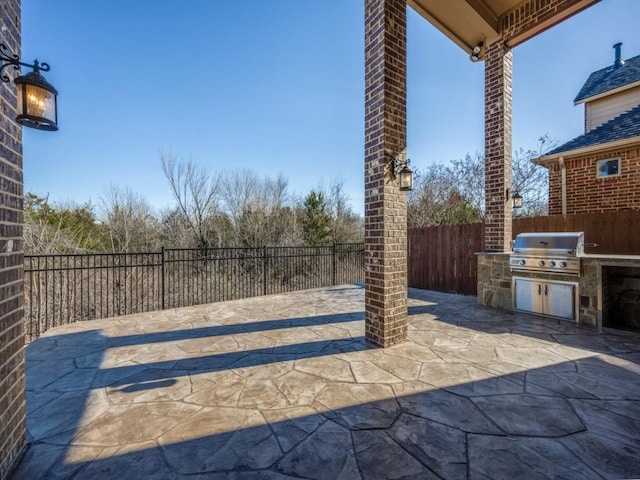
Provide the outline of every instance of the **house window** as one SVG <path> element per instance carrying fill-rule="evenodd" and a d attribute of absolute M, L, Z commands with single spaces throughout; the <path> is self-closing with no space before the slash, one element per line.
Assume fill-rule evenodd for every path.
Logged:
<path fill-rule="evenodd" d="M 621 158 L 615 158 L 613 159 L 599 160 L 597 163 L 597 177 L 602 178 L 614 176 L 618 176 L 622 173 L 620 168 Z"/>

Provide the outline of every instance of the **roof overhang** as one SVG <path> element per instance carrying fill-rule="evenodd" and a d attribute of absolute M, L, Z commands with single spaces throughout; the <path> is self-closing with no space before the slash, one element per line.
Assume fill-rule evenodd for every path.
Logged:
<path fill-rule="evenodd" d="M 504 35 L 507 43 L 511 48 L 558 23 L 601 0 L 554 0 L 555 8 L 540 8 L 540 15 L 532 14 L 537 2 L 528 0 L 407 0 L 407 4 L 468 53 L 481 42 L 488 46 Z M 516 22 L 518 26 L 505 31 L 507 25 L 512 26 Z M 525 17 L 524 12 L 529 12 L 529 16 Z"/>
<path fill-rule="evenodd" d="M 536 164 L 544 166 L 548 166 L 556 162 L 561 158 L 569 158 L 597 153 L 605 153 L 613 150 L 617 150 L 636 144 L 640 144 L 640 136 L 636 136 L 634 137 L 618 140 L 602 144 L 594 145 L 558 153 L 551 155 L 544 155 L 531 160 Z"/>
<path fill-rule="evenodd" d="M 468 53 L 471 53 L 474 46 L 483 41 L 489 42 L 499 38 L 498 16 L 494 9 L 489 8 L 483 0 L 470 1 L 464 0 L 407 0 L 407 4 Z"/>
<path fill-rule="evenodd" d="M 577 101 L 574 101 L 574 105 L 578 105 L 582 103 L 586 103 L 594 101 L 615 94 L 640 86 L 640 80 L 635 82 L 629 83 L 616 88 L 599 93 L 600 94 L 590 96 Z"/>

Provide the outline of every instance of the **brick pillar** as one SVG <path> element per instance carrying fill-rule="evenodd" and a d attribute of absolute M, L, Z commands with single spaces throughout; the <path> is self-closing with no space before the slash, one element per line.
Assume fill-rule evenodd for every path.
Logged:
<path fill-rule="evenodd" d="M 405 340 L 407 335 L 407 232 L 406 195 L 398 189 L 397 181 L 390 176 L 389 164 L 393 159 L 406 154 L 406 0 L 365 0 L 365 249 L 365 335 L 369 341 L 384 347 L 392 345 Z"/>
<path fill-rule="evenodd" d="M 23 266 L 22 233 L 23 211 L 22 148 L 21 128 L 15 123 L 17 101 L 15 84 L 0 81 L 0 278 L 0 479 L 5 479 L 26 444 L 24 364 L 23 290 Z M 0 42 L 5 44 L 13 53 L 20 54 L 20 0 L 3 0 L 0 4 Z M 14 78 L 14 69 L 8 68 L 2 72 Z"/>
<path fill-rule="evenodd" d="M 485 252 L 507 252 L 511 250 L 512 228 L 512 214 L 511 199 L 507 197 L 507 188 L 511 194 L 512 174 L 512 52 L 501 40 L 487 47 L 485 63 Z"/>

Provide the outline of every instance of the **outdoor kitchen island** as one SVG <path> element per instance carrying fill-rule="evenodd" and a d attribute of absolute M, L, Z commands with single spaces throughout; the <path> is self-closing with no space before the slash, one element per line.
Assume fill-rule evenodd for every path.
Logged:
<path fill-rule="evenodd" d="M 512 271 L 510 265 L 511 253 L 478 253 L 478 281 L 477 296 L 480 304 L 514 311 L 514 277 L 518 279 L 528 279 L 541 282 L 566 283 L 577 283 L 576 298 L 576 323 L 597 328 L 608 327 L 640 330 L 640 255 L 583 254 L 580 258 L 580 272 L 579 276 L 535 271 Z"/>

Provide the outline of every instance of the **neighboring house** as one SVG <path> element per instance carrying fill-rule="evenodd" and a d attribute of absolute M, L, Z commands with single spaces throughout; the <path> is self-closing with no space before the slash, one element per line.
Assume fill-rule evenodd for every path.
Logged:
<path fill-rule="evenodd" d="M 626 209 L 640 209 L 640 56 L 622 61 L 620 43 L 614 45 L 615 59 L 612 65 L 592 73 L 574 100 L 575 104 L 585 103 L 585 133 L 538 158 L 535 162 L 549 168 L 549 215 L 612 211 Z"/>

